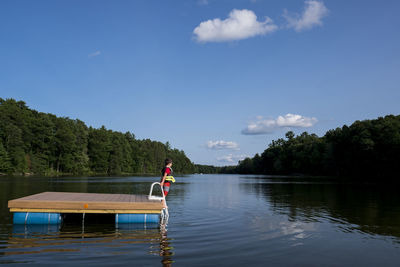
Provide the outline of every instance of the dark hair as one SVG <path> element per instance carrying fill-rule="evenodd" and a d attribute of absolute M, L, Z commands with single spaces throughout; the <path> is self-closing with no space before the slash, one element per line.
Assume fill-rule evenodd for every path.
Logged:
<path fill-rule="evenodd" d="M 166 159 L 165 160 L 165 165 L 169 165 L 167 164 L 172 163 L 172 159 L 168 158 Z"/>

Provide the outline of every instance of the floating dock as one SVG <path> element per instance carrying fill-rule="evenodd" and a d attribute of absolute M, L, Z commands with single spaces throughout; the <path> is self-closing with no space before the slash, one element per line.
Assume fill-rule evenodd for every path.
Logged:
<path fill-rule="evenodd" d="M 14 213 L 13 220 L 14 224 L 60 224 L 64 214 L 79 213 L 83 215 L 87 213 L 102 214 L 115 214 L 115 220 L 116 224 L 121 223 L 158 223 L 162 212 L 162 204 L 160 199 L 150 199 L 150 197 L 143 195 L 115 194 L 81 193 L 59 192 L 44 192 L 8 201 L 9 211 Z"/>

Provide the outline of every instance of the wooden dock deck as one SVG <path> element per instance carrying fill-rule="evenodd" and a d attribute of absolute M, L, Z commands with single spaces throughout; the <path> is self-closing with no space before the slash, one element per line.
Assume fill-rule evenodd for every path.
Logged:
<path fill-rule="evenodd" d="M 115 194 L 81 193 L 59 192 L 45 192 L 36 194 L 8 201 L 8 207 L 10 208 L 10 212 L 34 212 L 57 213 L 86 213 L 139 214 L 160 213 L 162 209 L 162 204 L 160 200 L 149 200 L 147 196 L 143 195 Z"/>

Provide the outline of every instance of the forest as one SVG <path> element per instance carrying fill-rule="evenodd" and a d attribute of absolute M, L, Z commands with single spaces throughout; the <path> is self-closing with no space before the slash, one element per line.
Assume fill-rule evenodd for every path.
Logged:
<path fill-rule="evenodd" d="M 134 134 L 130 132 L 123 133 L 106 129 L 104 126 L 98 129 L 86 126 L 84 122 L 66 117 L 60 117 L 30 109 L 25 102 L 12 99 L 0 99 L 0 173 L 5 174 L 66 175 L 85 174 L 89 175 L 100 174 L 108 175 L 139 174 L 158 174 L 163 166 L 165 158 L 172 158 L 174 162 L 174 172 L 183 174 L 195 172 L 195 166 L 185 154 L 184 151 L 171 148 L 169 143 L 163 143 L 147 139 L 143 140 L 136 139 Z"/>
<path fill-rule="evenodd" d="M 392 178 L 397 177 L 400 172 L 400 116 L 388 115 L 372 120 L 355 121 L 352 125 L 330 130 L 322 137 L 304 132 L 297 136 L 291 131 L 287 132 L 284 138 L 272 141 L 261 155 L 257 154 L 252 158 L 247 158 L 239 162 L 237 166 L 229 168 L 216 168 L 216 172 L 223 173 L 258 174 L 304 174 L 349 177 L 378 177 Z"/>

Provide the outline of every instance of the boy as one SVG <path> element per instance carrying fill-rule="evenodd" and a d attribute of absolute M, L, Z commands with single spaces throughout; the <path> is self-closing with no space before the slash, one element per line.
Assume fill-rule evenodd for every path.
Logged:
<path fill-rule="evenodd" d="M 175 180 L 172 175 L 172 160 L 168 158 L 166 159 L 165 160 L 165 166 L 162 170 L 161 173 L 161 180 L 160 184 L 163 189 L 163 190 L 165 197 L 168 195 L 171 183 L 172 182 L 170 181 L 175 182 Z M 164 208 L 168 208 L 164 200 L 162 201 L 163 207 Z"/>

